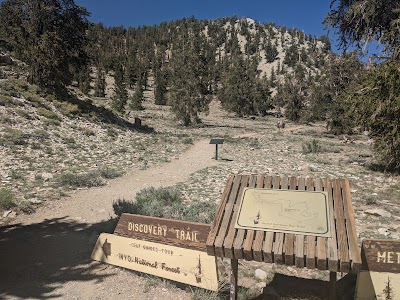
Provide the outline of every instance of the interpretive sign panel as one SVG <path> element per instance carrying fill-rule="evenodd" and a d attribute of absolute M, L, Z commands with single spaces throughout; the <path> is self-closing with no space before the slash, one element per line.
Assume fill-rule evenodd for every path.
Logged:
<path fill-rule="evenodd" d="M 357 292 L 356 299 L 360 300 L 385 299 L 400 299 L 400 241 L 392 240 L 382 240 L 364 239 L 362 247 L 362 269 L 357 278 Z"/>
<path fill-rule="evenodd" d="M 169 244 L 175 246 L 203 251 L 206 251 L 206 242 L 210 229 L 210 225 L 199 223 L 174 220 L 130 214 L 122 214 L 116 227 L 113 233 L 123 236 L 160 243 Z"/>
<path fill-rule="evenodd" d="M 212 256 L 208 256 L 205 252 L 182 248 L 130 238 L 120 236 L 111 234 L 102 233 L 99 237 L 92 253 L 92 259 L 137 271 L 146 273 L 206 289 L 216 291 L 218 288 L 218 278 L 217 273 L 216 258 Z"/>
<path fill-rule="evenodd" d="M 249 229 L 278 232 L 309 235 L 327 237 L 331 237 L 329 222 L 328 224 L 329 216 L 328 197 L 326 192 L 318 192 L 283 190 L 274 190 L 254 188 L 245 188 L 243 194 L 235 227 L 241 229 Z"/>

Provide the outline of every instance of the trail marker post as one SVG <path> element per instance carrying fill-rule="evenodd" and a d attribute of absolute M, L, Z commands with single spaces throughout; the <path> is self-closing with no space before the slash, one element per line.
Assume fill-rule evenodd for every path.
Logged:
<path fill-rule="evenodd" d="M 218 277 L 216 257 L 207 255 L 206 250 L 206 243 L 211 225 L 199 223 L 129 214 L 122 214 L 115 229 L 113 234 L 101 233 L 97 241 L 91 256 L 94 260 L 157 276 L 179 282 L 214 291 L 218 291 Z"/>
<path fill-rule="evenodd" d="M 357 277 L 356 296 L 356 300 L 391 299 L 389 300 L 399 299 L 400 293 L 400 240 L 395 240 L 364 239 L 362 245 L 362 250 L 361 254 L 362 260 L 362 268 Z"/>
<path fill-rule="evenodd" d="M 214 138 L 216 139 L 211 139 L 210 142 L 210 144 L 215 144 L 216 146 L 215 160 L 218 160 L 218 145 L 221 144 L 221 146 L 224 142 L 224 139 L 218 138 Z"/>

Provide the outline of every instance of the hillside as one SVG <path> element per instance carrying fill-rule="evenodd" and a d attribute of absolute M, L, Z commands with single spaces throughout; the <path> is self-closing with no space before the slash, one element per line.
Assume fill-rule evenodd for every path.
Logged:
<path fill-rule="evenodd" d="M 336 56 L 331 50 L 330 40 L 325 36 L 319 37 L 308 35 L 300 29 L 288 28 L 270 23 L 261 23 L 249 18 L 240 19 L 234 17 L 211 20 L 197 20 L 192 18 L 163 23 L 158 26 L 146 26 L 137 28 L 105 27 L 101 24 L 94 24 L 88 33 L 91 41 L 88 50 L 93 62 L 92 66 L 107 73 L 116 68 L 120 63 L 124 65 L 127 83 L 132 89 L 140 76 L 148 77 L 151 73 L 155 75 L 160 69 L 168 73 L 170 68 L 170 63 L 174 55 L 174 50 L 182 40 L 186 40 L 196 32 L 205 37 L 209 55 L 214 57 L 208 62 L 213 83 L 219 85 L 221 77 L 225 71 L 223 65 L 226 60 L 232 57 L 238 52 L 244 57 L 256 59 L 258 74 L 254 75 L 265 80 L 268 89 L 275 94 L 276 83 L 283 83 L 288 74 L 301 73 L 305 80 L 316 83 L 325 72 L 323 67 Z"/>
<path fill-rule="evenodd" d="M 30 82 L 30 66 L 19 60 L 7 49 L 0 47 L 0 221 L 7 253 L 0 263 L 8 272 L 0 272 L 0 298 L 74 298 L 105 299 L 114 298 L 131 299 L 133 293 L 139 299 L 181 299 L 215 297 L 195 290 L 188 292 L 173 285 L 117 268 L 92 262 L 88 258 L 98 233 L 112 230 L 116 217 L 113 204 L 116 200 L 134 201 L 139 193 L 149 189 L 162 194 L 165 188 L 173 188 L 181 201 L 172 208 L 152 201 L 149 211 L 156 215 L 211 223 L 228 175 L 233 173 L 314 177 L 349 178 L 359 241 L 367 237 L 400 239 L 400 178 L 394 173 L 383 172 L 372 146 L 374 141 L 363 127 L 350 123 L 351 132 L 327 126 L 346 114 L 337 100 L 341 92 L 364 67 L 353 55 L 338 56 L 331 53 L 328 39 L 309 36 L 299 30 L 232 17 L 211 21 L 186 19 L 143 28 L 106 27 L 95 23 L 88 31 L 90 44 L 86 45 L 90 60 L 61 91 L 53 92 Z M 317 280 L 318 289 L 325 284 L 329 277 L 327 272 L 248 262 L 240 266 L 241 281 L 243 299 L 253 299 L 267 284 L 271 284 L 276 273 Z M 219 149 L 219 161 L 214 160 L 215 148 L 207 142 L 214 137 L 222 137 L 226 141 Z M 190 115 L 188 125 L 182 120 L 179 109 L 187 104 Z M 221 278 L 227 278 L 229 271 L 228 263 L 219 260 Z M 259 267 L 267 273 L 265 280 L 259 280 L 254 274 Z M 309 291 L 294 295 L 299 299 L 310 299 Z M 234 103 L 226 100 L 242 92 L 244 96 Z M 282 295 L 289 298 L 287 288 L 274 286 Z M 277 121 L 285 121 L 286 127 L 280 130 L 276 127 Z M 27 248 L 33 255 L 26 255 Z"/>
<path fill-rule="evenodd" d="M 82 94 L 80 76 L 63 96 L 49 95 L 40 88 L 28 83 L 27 65 L 10 56 L 10 52 L 3 49 L 0 84 L 1 134 L 2 150 L 0 178 L 5 199 L 12 197 L 21 210 L 30 213 L 41 201 L 58 198 L 71 189 L 104 185 L 104 180 L 122 175 L 129 168 L 145 169 L 160 161 L 168 161 L 188 147 L 193 141 L 191 134 L 164 127 L 160 129 L 134 125 L 134 117 L 145 114 L 152 118 L 163 118 L 163 114 L 156 116 L 154 111 L 135 112 L 128 109 L 127 114 L 116 113 L 112 108 L 115 91 L 115 66 L 119 63 L 125 64 L 126 82 L 129 95 L 134 93 L 135 82 L 141 72 L 146 74 L 144 88 L 145 102 L 154 100 L 157 55 L 161 53 L 161 67 L 168 69 L 174 45 L 194 28 L 206 36 L 217 64 L 212 68 L 214 81 L 219 77 L 223 68 L 217 66 L 226 57 L 231 56 L 237 46 L 243 56 L 258 57 L 259 78 L 270 78 L 272 72 L 278 82 L 295 69 L 293 65 L 301 65 L 311 77 L 321 73 L 320 67 L 332 54 L 324 40 L 309 36 L 299 30 L 258 23 L 251 19 L 238 19 L 234 17 L 210 21 L 198 21 L 190 18 L 139 29 L 105 28 L 100 24 L 92 26 L 88 34 L 92 42 L 89 46 L 89 54 L 93 63 L 89 75 L 89 90 Z M 97 75 L 105 69 L 104 97 L 94 97 Z M 14 204 L 4 199 L 3 209 L 8 209 Z M 161 152 L 151 147 L 156 143 L 164 146 Z M 166 114 L 169 110 L 169 106 L 158 106 Z M 162 135 L 168 130 L 168 138 Z M 271 93 L 276 89 L 271 84 Z M 219 98 L 214 90 L 214 99 Z"/>
<path fill-rule="evenodd" d="M 300 125 L 287 121 L 285 129 L 276 129 L 277 118 L 273 116 L 240 118 L 223 110 L 217 101 L 211 102 L 209 115 L 202 115 L 203 126 L 186 128 L 178 125 L 167 107 L 154 104 L 151 85 L 145 93 L 144 110 L 134 115 L 154 130 L 147 134 L 128 124 L 122 126 L 111 122 L 105 124 L 86 111 L 70 117 L 59 106 L 63 101 L 53 99 L 52 103 L 39 96 L 37 101 L 46 104 L 46 109 L 59 116 L 60 125 L 49 124 L 43 112 L 26 100 L 34 87 L 27 85 L 16 94 L 1 99 L 13 99 L 0 107 L 8 123 L 2 123 L 1 150 L 5 155 L 1 166 L 7 178 L 1 183 L 16 194 L 18 201 L 31 198 L 20 187 L 29 186 L 39 192 L 33 197 L 42 200 L 41 204 L 31 203 L 37 212 L 28 216 L 14 208 L 18 215 L 0 219 L 5 229 L 4 238 L 10 250 L 1 265 L 12 271 L 2 273 L 0 295 L 7 299 L 28 297 L 97 298 L 110 298 L 117 293 L 119 299 L 130 299 L 133 292 L 138 299 L 184 299 L 214 297 L 195 290 L 187 292 L 167 282 L 141 276 L 126 270 L 88 261 L 95 239 L 100 232 L 112 230 L 114 214 L 111 203 L 119 198 L 133 200 L 136 193 L 150 187 L 160 188 L 169 185 L 177 189 L 187 203 L 218 203 L 229 173 L 324 177 L 345 177 L 350 179 L 359 240 L 366 237 L 399 238 L 399 183 L 397 177 L 371 170 L 373 158 L 368 137 L 362 134 L 346 137 L 348 141 L 327 133 L 323 123 Z M 272 284 L 276 291 L 287 299 L 293 298 L 285 288 L 273 282 L 275 274 L 292 275 L 316 280 L 318 291 L 313 294 L 314 299 L 323 299 L 328 273 L 284 266 L 243 262 L 240 268 L 241 295 L 246 299 L 253 299 L 266 284 Z M 103 178 L 107 185 L 88 189 L 83 186 L 71 186 L 80 190 L 72 191 L 68 185 L 56 185 L 61 175 L 79 170 L 79 182 L 92 182 L 101 164 L 109 169 L 109 173 L 127 171 L 118 179 Z M 215 148 L 207 143 L 211 137 L 225 137 L 225 142 L 219 153 L 220 161 L 213 160 Z M 10 177 L 14 163 L 20 167 L 20 175 L 49 173 L 48 179 L 34 180 L 24 176 Z M 293 292 L 298 299 L 309 299 L 310 291 L 314 286 L 305 280 L 299 285 L 304 288 Z M 6 127 L 26 133 L 22 143 L 12 143 Z M 226 278 L 229 273 L 229 263 L 219 260 L 220 278 Z M 61 141 L 62 135 L 72 136 L 80 147 L 72 148 Z M 49 135 L 41 142 L 32 134 L 41 128 Z M 21 119 L 17 112 L 18 108 L 29 112 L 33 120 Z M 255 275 L 255 269 L 265 270 L 267 277 L 262 283 Z M 50 155 L 45 151 L 50 145 L 54 150 L 63 149 L 62 155 Z M 101 106 L 105 100 L 94 98 L 92 106 Z M 90 128 L 95 134 L 84 135 L 81 128 Z M 211 217 L 216 209 L 199 210 Z M 22 255 L 28 246 L 33 258 Z M 31 149 L 34 143 L 44 144 L 38 149 Z M 13 87 L 24 82 L 12 79 Z M 29 162 L 24 159 L 25 153 L 31 153 Z M 99 155 L 99 150 L 108 153 L 106 157 Z M 84 98 L 83 102 L 90 104 L 89 99 Z M 6 87 L 8 79 L 1 82 Z M 48 194 L 40 194 L 42 188 Z M 112 152 L 123 147 L 128 149 Z M 114 136 L 107 135 L 110 130 Z"/>

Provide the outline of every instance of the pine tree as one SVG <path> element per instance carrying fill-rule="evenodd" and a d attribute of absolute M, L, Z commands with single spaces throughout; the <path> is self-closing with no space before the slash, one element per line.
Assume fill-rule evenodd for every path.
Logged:
<path fill-rule="evenodd" d="M 125 110 L 125 105 L 127 104 L 128 96 L 128 95 L 124 78 L 124 72 L 123 67 L 120 63 L 116 68 L 114 77 L 115 81 L 114 91 L 115 93 L 112 99 L 112 108 L 119 112 L 124 112 Z"/>
<path fill-rule="evenodd" d="M 350 106 L 356 120 L 365 128 L 369 129 L 370 135 L 374 140 L 374 148 L 381 158 L 384 168 L 400 170 L 400 124 L 399 120 L 400 108 L 399 101 L 400 89 L 400 19 L 399 15 L 400 5 L 399 0 L 389 0 L 385 1 L 375 0 L 368 1 L 356 0 L 351 1 L 343 0 L 332 1 L 331 10 L 325 20 L 324 23 L 336 30 L 341 42 L 341 48 L 346 49 L 350 46 L 354 46 L 362 51 L 365 47 L 365 42 L 375 40 L 384 46 L 384 52 L 377 55 L 384 61 L 370 70 L 358 81 L 351 85 L 341 94 L 344 103 Z"/>
<path fill-rule="evenodd" d="M 155 84 L 154 94 L 155 96 L 155 104 L 160 105 L 166 105 L 166 95 L 167 89 L 166 84 L 167 80 L 166 78 L 165 71 L 161 70 L 159 70 L 156 75 L 154 84 Z"/>
<path fill-rule="evenodd" d="M 215 58 L 208 55 L 210 46 L 204 36 L 200 33 L 198 28 L 189 28 L 188 33 L 190 38 L 184 39 L 180 39 L 173 49 L 171 64 L 171 75 L 170 104 L 172 110 L 185 127 L 195 123 L 200 123 L 199 112 L 208 112 L 208 106 L 211 100 L 209 87 L 211 83 L 212 76 L 211 67 L 214 63 Z"/>
<path fill-rule="evenodd" d="M 258 114 L 264 114 L 265 111 L 269 109 L 270 101 L 269 93 L 259 79 L 259 71 L 257 70 L 258 60 L 254 59 L 243 59 L 241 55 L 236 55 L 226 60 L 227 66 L 222 76 L 221 87 L 218 92 L 218 97 L 222 105 L 226 110 L 234 112 L 239 116 Z"/>
<path fill-rule="evenodd" d="M 86 18 L 89 14 L 85 8 L 76 5 L 73 0 L 56 0 L 40 1 L 18 0 L 6 0 L 1 3 L 0 12 L 0 30 L 2 37 L 12 48 L 15 56 L 29 65 L 29 81 L 43 88 L 58 91 L 72 82 L 74 69 L 76 71 L 86 64 L 88 58 L 85 51 L 87 29 L 89 24 Z"/>
<path fill-rule="evenodd" d="M 137 82 L 135 88 L 134 92 L 130 98 L 130 103 L 129 105 L 132 110 L 143 110 L 144 108 L 142 104 L 144 97 L 142 87 L 139 82 Z"/>
<path fill-rule="evenodd" d="M 277 57 L 278 53 L 276 46 L 272 45 L 270 40 L 269 39 L 265 47 L 265 57 L 268 63 L 271 63 L 275 61 Z"/>
<path fill-rule="evenodd" d="M 89 66 L 85 65 L 87 66 L 82 67 L 79 72 L 78 75 L 78 85 L 80 90 L 86 95 L 88 95 L 90 91 L 91 87 L 90 83 L 91 83 L 90 69 Z"/>
<path fill-rule="evenodd" d="M 276 78 L 277 80 L 275 72 L 274 67 L 272 67 L 271 70 L 270 78 L 269 83 L 271 87 L 275 87 L 276 85 Z"/>
<path fill-rule="evenodd" d="M 105 90 L 106 84 L 104 71 L 100 68 L 97 68 L 97 75 L 95 84 L 94 89 L 94 96 L 97 97 L 105 97 Z"/>

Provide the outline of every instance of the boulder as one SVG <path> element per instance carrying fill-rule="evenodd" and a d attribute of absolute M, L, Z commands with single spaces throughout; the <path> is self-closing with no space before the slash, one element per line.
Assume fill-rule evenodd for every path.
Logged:
<path fill-rule="evenodd" d="M 267 278 L 267 273 L 264 271 L 260 269 L 256 269 L 255 272 L 255 276 L 257 279 L 264 280 Z"/>

